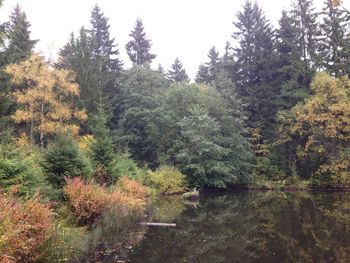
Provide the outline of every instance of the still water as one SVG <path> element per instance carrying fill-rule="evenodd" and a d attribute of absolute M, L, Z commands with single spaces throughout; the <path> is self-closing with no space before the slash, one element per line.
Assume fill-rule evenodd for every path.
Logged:
<path fill-rule="evenodd" d="M 153 221 L 170 222 L 175 222 L 177 227 L 157 227 L 149 228 L 142 240 L 129 255 L 129 263 L 162 263 L 185 262 L 208 263 L 233 262 L 350 262 L 350 193 L 312 193 L 302 192 L 294 193 L 272 192 L 239 192 L 237 193 L 210 193 L 202 194 L 198 204 L 184 204 L 180 198 L 159 201 L 155 207 Z"/>

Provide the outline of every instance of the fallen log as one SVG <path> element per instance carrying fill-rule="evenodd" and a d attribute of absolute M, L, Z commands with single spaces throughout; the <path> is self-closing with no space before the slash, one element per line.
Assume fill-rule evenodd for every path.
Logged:
<path fill-rule="evenodd" d="M 147 222 L 142 222 L 140 223 L 141 225 L 152 226 L 168 227 L 176 227 L 176 224 L 174 223 L 163 223 Z"/>

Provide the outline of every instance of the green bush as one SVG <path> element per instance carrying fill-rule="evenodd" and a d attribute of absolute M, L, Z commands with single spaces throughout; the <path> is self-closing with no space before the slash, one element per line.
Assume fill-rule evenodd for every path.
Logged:
<path fill-rule="evenodd" d="M 80 149 L 77 143 L 70 137 L 61 135 L 56 138 L 54 142 L 49 145 L 45 153 L 44 157 L 43 166 L 47 176 L 48 180 L 55 188 L 60 189 L 65 185 L 65 177 L 74 177 L 81 176 L 87 178 L 91 176 L 92 170 L 89 160 L 83 153 Z"/>
<path fill-rule="evenodd" d="M 112 179 L 112 183 L 115 183 L 116 181 L 124 176 L 126 176 L 131 179 L 141 182 L 143 180 L 143 176 L 144 172 L 143 170 L 139 168 L 135 161 L 132 159 L 128 153 L 124 153 L 122 154 L 118 154 L 113 161 L 110 168 L 111 170 Z"/>
<path fill-rule="evenodd" d="M 17 146 L 13 141 L 6 144 L 0 144 L 0 187 L 6 191 L 11 191 L 18 195 L 27 199 L 33 196 L 35 192 L 40 191 L 47 187 L 43 175 L 41 166 L 39 164 L 41 157 L 40 153 L 34 147 L 26 146 Z"/>
<path fill-rule="evenodd" d="M 155 171 L 148 171 L 146 178 L 146 184 L 152 188 L 156 190 L 157 193 L 165 195 L 180 193 L 184 192 L 186 187 L 186 177 L 180 171 L 173 167 L 166 166 L 162 166 Z"/>

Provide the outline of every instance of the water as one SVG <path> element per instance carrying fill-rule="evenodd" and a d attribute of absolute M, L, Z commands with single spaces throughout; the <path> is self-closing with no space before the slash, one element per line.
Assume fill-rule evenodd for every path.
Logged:
<path fill-rule="evenodd" d="M 140 243 L 129 256 L 129 262 L 136 263 L 161 263 L 184 262 L 214 263 L 229 262 L 350 262 L 350 193 L 308 193 L 304 192 L 294 193 L 268 192 L 240 192 L 225 194 L 203 194 L 198 205 L 189 205 L 182 203 L 181 199 L 163 200 L 156 205 L 155 216 L 154 220 L 165 222 L 176 222 L 177 226 L 173 228 L 154 227 L 149 229 Z"/>

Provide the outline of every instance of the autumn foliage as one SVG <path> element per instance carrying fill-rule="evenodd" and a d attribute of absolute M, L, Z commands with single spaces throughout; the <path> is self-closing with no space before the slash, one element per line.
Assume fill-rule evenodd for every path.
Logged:
<path fill-rule="evenodd" d="M 81 225 L 91 225 L 105 212 L 112 207 L 120 207 L 134 213 L 134 212 L 139 213 L 143 212 L 145 208 L 146 202 L 145 200 L 146 196 L 144 188 L 137 182 L 124 177 L 115 189 L 111 189 L 98 185 L 93 182 L 86 182 L 80 178 L 76 178 L 72 179 L 67 179 L 67 183 L 65 189 L 65 193 L 67 197 L 69 207 Z"/>
<path fill-rule="evenodd" d="M 53 230 L 54 223 L 53 218 L 53 213 L 49 207 L 41 203 L 38 196 L 36 196 L 26 202 L 22 203 L 10 196 L 6 195 L 0 195 L 0 263 L 15 262 L 32 262 L 38 260 L 43 256 L 40 251 L 40 248 L 48 239 Z"/>
<path fill-rule="evenodd" d="M 73 120 L 77 122 L 86 120 L 87 116 L 84 110 L 78 110 L 72 103 L 73 99 L 79 97 L 79 87 L 75 80 L 74 73 L 68 70 L 50 68 L 43 58 L 34 53 L 28 60 L 15 64 L 8 65 L 5 70 L 11 77 L 12 84 L 16 87 L 12 95 L 15 101 L 19 106 L 12 117 L 16 123 L 27 123 L 29 127 L 29 136 L 33 144 L 38 136 L 40 143 L 43 147 L 44 141 L 44 137 L 49 134 L 57 134 L 57 132 L 68 131 L 78 135 L 79 127 Z"/>

